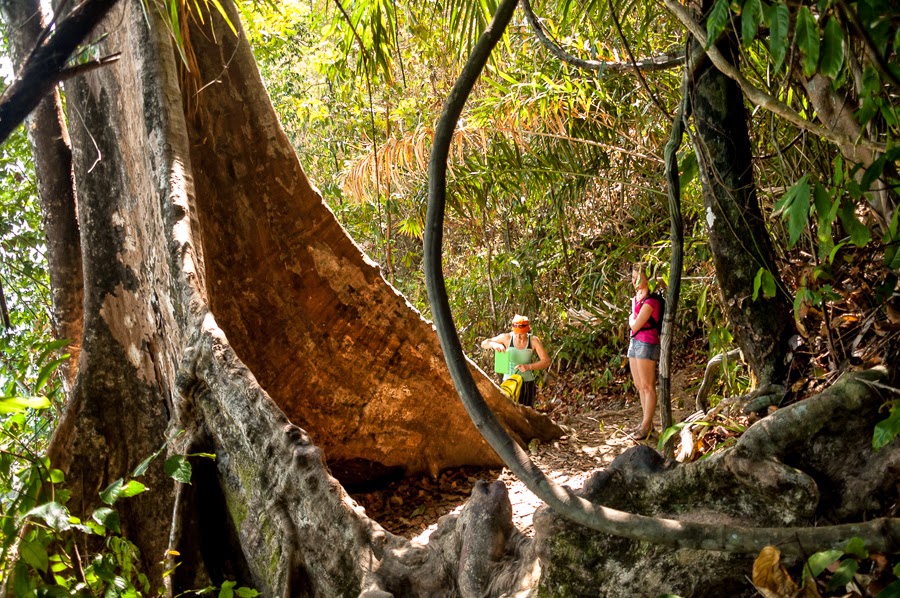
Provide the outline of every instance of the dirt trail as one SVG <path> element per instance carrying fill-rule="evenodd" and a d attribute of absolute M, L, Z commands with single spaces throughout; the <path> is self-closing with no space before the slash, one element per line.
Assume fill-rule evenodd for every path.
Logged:
<path fill-rule="evenodd" d="M 517 528 L 528 535 L 532 535 L 532 515 L 542 502 L 506 469 L 499 470 L 470 468 L 445 472 L 436 479 L 426 477 L 402 480 L 374 492 L 353 494 L 353 499 L 366 508 L 367 514 L 393 533 L 424 542 L 436 527 L 439 517 L 459 510 L 469 496 L 474 485 L 479 480 L 492 481 L 499 479 L 506 484 L 513 509 L 513 519 Z M 568 435 L 550 444 L 529 447 L 533 461 L 555 482 L 577 490 L 592 472 L 606 466 L 618 455 L 639 442 L 624 432 L 640 422 L 640 407 L 635 404 L 619 408 L 562 417 L 560 422 L 571 431 Z M 659 436 L 655 434 L 643 443 L 655 447 Z M 679 422 L 685 414 L 676 409 L 674 420 Z"/>

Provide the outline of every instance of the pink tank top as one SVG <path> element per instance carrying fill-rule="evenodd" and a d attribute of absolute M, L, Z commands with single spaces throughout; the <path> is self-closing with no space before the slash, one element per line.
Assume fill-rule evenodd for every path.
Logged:
<path fill-rule="evenodd" d="M 660 339 L 659 334 L 655 327 L 653 327 L 649 319 L 643 329 L 633 335 L 633 338 L 645 343 L 652 344 L 660 344 Z M 652 297 L 646 297 L 642 302 L 634 301 L 634 316 L 636 317 L 640 312 L 642 307 L 645 303 L 652 306 L 653 310 L 651 316 L 655 321 L 659 321 L 661 314 L 661 306 L 658 300 Z"/>

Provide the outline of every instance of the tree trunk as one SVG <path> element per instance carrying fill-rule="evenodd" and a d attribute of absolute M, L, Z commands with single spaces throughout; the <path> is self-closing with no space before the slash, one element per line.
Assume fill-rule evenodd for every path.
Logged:
<path fill-rule="evenodd" d="M 760 386 L 770 382 L 783 383 L 787 370 L 788 340 L 794 332 L 791 303 L 776 267 L 772 243 L 759 207 L 754 181 L 746 112 L 739 86 L 707 62 L 707 68 L 694 74 L 692 112 L 696 126 L 695 148 L 698 159 L 710 246 L 714 259 L 720 296 L 737 343 L 741 348 Z M 752 299 L 755 278 L 761 268 L 771 273 L 777 283 L 775 297 Z M 735 53 L 722 46 L 723 53 L 733 58 Z M 721 44 L 733 48 L 733 40 L 725 39 Z"/>
<path fill-rule="evenodd" d="M 81 344 L 83 307 L 83 279 L 81 249 L 76 209 L 71 149 L 62 111 L 62 104 L 56 88 L 40 102 L 26 123 L 38 184 L 43 229 L 47 240 L 47 255 L 52 301 L 51 319 L 56 337 L 73 341 L 65 350 L 71 357 L 62 367 L 66 388 L 70 388 L 75 377 Z M 41 7 L 38 0 L 0 0 L 0 11 L 7 26 L 7 34 L 18 72 L 34 48 L 45 25 Z"/>
<path fill-rule="evenodd" d="M 851 97 L 840 95 L 835 89 L 830 78 L 817 73 L 812 78 L 798 77 L 801 82 L 818 117 L 827 128 L 838 132 L 851 139 L 861 138 L 864 133 L 855 117 L 858 107 Z M 869 204 L 883 232 L 888 230 L 896 206 L 891 195 L 891 185 L 881 176 L 867 193 Z M 857 181 L 862 181 L 866 171 L 879 156 L 873 151 L 854 144 L 847 143 L 840 146 L 841 154 L 852 164 L 858 164 L 863 167 L 855 171 L 854 175 Z"/>
<path fill-rule="evenodd" d="M 355 483 L 396 472 L 431 472 L 461 464 L 497 464 L 497 459 L 465 415 L 446 375 L 443 356 L 433 331 L 360 254 L 308 182 L 270 107 L 245 40 L 233 38 L 216 14 L 205 20 L 217 33 L 190 25 L 188 50 L 197 61 L 180 78 L 169 32 L 137 0 L 121 4 L 108 18 L 101 50 L 123 51 L 121 62 L 67 84 L 67 105 L 73 115 L 73 151 L 85 270 L 85 332 L 81 364 L 73 393 L 51 447 L 52 462 L 66 470 L 75 512 L 88 512 L 107 483 L 124 476 L 171 437 L 172 453 L 214 452 L 215 460 L 195 459 L 192 484 L 171 482 L 155 462 L 143 480 L 152 490 L 117 504 L 125 534 L 141 548 L 145 568 L 157 584 L 177 552 L 179 565 L 167 579 L 173 594 L 233 578 L 266 596 L 495 596 L 553 590 L 562 573 L 587 551 L 556 551 L 563 530 L 528 539 L 513 527 L 505 486 L 480 484 L 460 514 L 444 518 L 426 546 L 392 535 L 368 518 L 333 476 Z M 864 433 L 878 409 L 870 384 L 855 384 L 819 409 L 781 409 L 758 435 L 748 433 L 735 450 L 648 483 L 638 469 L 618 468 L 625 481 L 616 490 L 641 499 L 633 506 L 646 512 L 679 514 L 686 521 L 706 516 L 685 498 L 700 493 L 722 512 L 715 522 L 774 520 L 788 523 L 823 514 L 840 521 L 897 501 L 896 488 L 884 484 L 897 460 L 897 441 L 873 458 Z M 497 418 L 522 439 L 558 435 L 556 427 L 534 412 L 511 405 L 479 370 L 468 364 Z M 618 591 L 603 576 L 621 555 L 607 552 L 607 564 L 597 562 L 588 596 Z M 819 479 L 832 504 L 822 501 L 795 514 L 782 509 L 793 498 L 811 502 Z M 674 553 L 682 567 L 653 574 L 674 588 L 691 553 Z M 842 484 L 840 475 L 857 463 L 864 470 L 859 485 Z M 760 480 L 742 485 L 724 504 L 717 494 L 736 480 Z M 833 459 L 840 433 L 850 434 L 852 449 Z M 830 450 L 814 454 L 797 449 L 809 437 Z M 806 462 L 816 466 L 815 479 L 799 470 Z M 231 21 L 239 25 L 235 7 L 226 2 Z M 732 568 L 730 579 L 743 578 L 747 571 Z"/>
<path fill-rule="evenodd" d="M 194 32 L 191 44 L 198 60 L 197 81 L 183 81 L 183 89 L 203 88 L 202 92 L 186 99 L 192 110 L 188 122 L 199 225 L 211 310 L 237 353 L 291 421 L 312 433 L 324 450 L 333 473 L 344 483 L 355 483 L 394 469 L 410 475 L 469 464 L 488 465 L 500 462 L 469 420 L 450 381 L 438 341 L 431 327 L 382 276 L 378 268 L 363 256 L 310 184 L 271 107 L 247 42 L 228 35 L 215 37 Z M 535 436 L 547 438 L 560 432 L 543 416 L 505 401 L 489 379 L 478 372 L 479 385 L 498 415 L 524 442 Z"/>
<path fill-rule="evenodd" d="M 169 34 L 155 14 L 134 1 L 120 4 L 103 23 L 102 53 L 123 52 L 120 62 L 67 83 L 84 262 L 85 330 L 80 373 L 51 447 L 51 460 L 65 470 L 74 495 L 73 510 L 82 515 L 98 504 L 98 492 L 130 471 L 181 429 L 188 431 L 173 450 L 208 442 L 219 457 L 215 470 L 206 472 L 199 497 L 224 497 L 218 503 L 238 534 L 275 513 L 298 511 L 283 495 L 250 496 L 246 473 L 254 472 L 253 484 L 280 476 L 266 451 L 288 421 L 302 425 L 319 443 L 334 475 L 349 485 L 396 475 L 410 475 L 464 465 L 499 465 L 499 459 L 470 422 L 450 382 L 435 332 L 359 251 L 309 184 L 268 100 L 246 40 L 233 37 L 218 15 L 205 20 L 206 30 L 192 22 L 186 50 L 196 61 L 190 71 L 177 63 Z M 170 535 L 180 541 L 197 532 L 193 523 L 171 514 L 188 511 L 196 496 L 175 487 L 156 464 L 143 481 L 154 490 L 122 503 L 123 530 L 141 549 L 146 568 L 159 580 Z M 496 414 L 520 441 L 556 438 L 561 432 L 547 417 L 509 403 L 490 380 L 470 363 Z M 199 359 L 250 393 L 227 396 L 237 404 L 202 412 L 204 403 L 185 399 L 196 394 L 218 402 L 223 382 L 186 374 Z M 241 546 L 261 542 L 274 552 L 233 551 L 213 543 L 210 563 L 236 563 L 236 554 L 251 554 L 267 567 L 291 539 L 281 536 L 240 538 Z M 180 574 L 196 581 L 221 575 L 224 568 L 189 564 Z M 280 508 L 243 520 L 253 499 L 277 500 Z M 266 571 L 251 569 L 263 588 L 285 587 Z M 220 443 L 244 427 L 251 433 L 237 449 Z M 250 414 L 248 402 L 265 401 L 264 412 Z M 178 376 L 182 387 L 195 390 L 182 395 L 174 385 Z M 231 22 L 240 23 L 229 5 Z"/>

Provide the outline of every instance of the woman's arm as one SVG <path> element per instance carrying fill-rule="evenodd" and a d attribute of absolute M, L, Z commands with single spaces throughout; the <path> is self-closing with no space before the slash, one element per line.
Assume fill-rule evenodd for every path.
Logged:
<path fill-rule="evenodd" d="M 632 333 L 637 333 L 643 328 L 653 313 L 653 306 L 649 303 L 645 302 L 642 306 L 640 311 L 636 317 L 629 318 L 629 321 Z"/>
<path fill-rule="evenodd" d="M 502 333 L 491 338 L 483 340 L 480 346 L 484 349 L 492 349 L 497 351 L 504 352 L 507 350 L 509 343 L 509 339 L 510 333 Z"/>

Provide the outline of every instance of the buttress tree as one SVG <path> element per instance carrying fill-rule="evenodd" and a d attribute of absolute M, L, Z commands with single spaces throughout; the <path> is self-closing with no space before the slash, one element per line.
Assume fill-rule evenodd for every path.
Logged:
<path fill-rule="evenodd" d="M 433 329 L 382 277 L 378 267 L 363 256 L 310 185 L 271 108 L 246 40 L 231 32 L 225 20 L 195 20 L 185 34 L 184 63 L 158 11 L 130 1 L 117 3 L 92 34 L 102 55 L 121 54 L 118 62 L 65 81 L 73 177 L 62 175 L 76 195 L 81 244 L 67 244 L 64 254 L 82 265 L 83 273 L 51 261 L 72 294 L 84 290 L 83 313 L 59 315 L 61 322 L 84 320 L 74 385 L 51 447 L 51 461 L 65 471 L 74 495 L 73 511 L 86 514 L 99 503 L 99 492 L 178 435 L 178 450 L 201 446 L 234 469 L 220 482 L 175 486 L 157 466 L 146 473 L 150 491 L 122 508 L 123 531 L 140 547 L 147 568 L 160 580 L 162 558 L 173 544 L 203 540 L 222 563 L 235 559 L 192 522 L 213 503 L 242 521 L 207 521 L 212 527 L 241 534 L 245 523 L 275 553 L 251 557 L 270 564 L 272 554 L 283 554 L 282 574 L 296 561 L 285 538 L 264 531 L 291 525 L 272 514 L 294 510 L 280 483 L 299 490 L 303 480 L 275 481 L 291 469 L 291 422 L 308 430 L 326 455 L 331 473 L 347 485 L 468 465 L 498 465 L 502 462 L 477 432 L 457 400 Z M 520 442 L 557 437 L 560 430 L 545 417 L 513 405 L 472 365 L 496 412 Z M 36 3 L 5 3 L 13 38 L 41 31 L 35 21 Z M 234 454 L 217 440 L 219 425 L 237 432 L 243 446 Z M 240 505 L 251 484 L 255 500 L 283 503 L 284 507 L 260 506 L 259 513 Z M 39 172 L 56 174 L 65 161 L 49 159 L 38 164 Z M 286 581 L 273 578 L 258 585 L 272 596 Z M 205 577 L 205 567 L 179 567 L 179 575 Z M 17 44 L 23 61 L 39 37 Z M 274 447 L 283 452 L 289 462 L 278 464 Z M 346 494 L 330 479 L 348 509 Z M 234 410 L 217 401 L 234 399 Z M 52 206 L 48 221 L 60 215 Z"/>
<path fill-rule="evenodd" d="M 76 514 L 90 513 L 101 491 L 163 446 L 175 454 L 215 454 L 215 460 L 196 458 L 191 483 L 174 482 L 154 463 L 143 477 L 150 491 L 120 504 L 123 533 L 140 547 L 145 568 L 156 581 L 167 568 L 166 591 L 172 594 L 235 579 L 267 596 L 475 596 L 534 592 L 627 595 L 673 592 L 695 595 L 741 585 L 747 568 L 760 548 L 775 542 L 792 558 L 860 536 L 871 550 L 894 551 L 900 527 L 893 518 L 864 521 L 866 513 L 883 513 L 897 497 L 891 474 L 898 462 L 897 441 L 872 456 L 870 428 L 884 399 L 877 392 L 896 375 L 882 369 L 847 378 L 819 397 L 779 411 L 746 434 L 735 448 L 696 465 L 672 468 L 645 447 L 631 452 L 589 482 L 580 494 L 550 486 L 524 457 L 519 445 L 533 437 L 549 439 L 561 432 L 544 416 L 510 405 L 483 373 L 456 353 L 449 354 L 453 379 L 487 401 L 472 424 L 457 396 L 436 334 L 361 254 L 310 185 L 271 108 L 233 4 L 222 2 L 228 21 L 216 12 L 182 20 L 180 48 L 158 14 L 137 0 L 124 0 L 113 7 L 94 32 L 100 56 L 121 55 L 116 62 L 66 80 L 66 105 L 83 272 L 81 285 L 68 282 L 84 292 L 79 360 L 65 413 L 52 441 L 51 460 L 65 472 Z M 387 533 L 350 499 L 343 487 L 396 474 L 431 473 L 463 464 L 498 465 L 498 453 L 551 504 L 584 528 L 545 510 L 536 517 L 536 537 L 528 538 L 513 527 L 504 484 L 479 484 L 461 513 L 444 519 L 426 546 Z M 483 62 L 516 6 L 504 1 L 473 57 Z M 464 85 L 448 99 L 449 134 Z M 443 335 L 453 327 L 445 310 L 434 310 Z M 474 63 L 464 71 L 469 86 L 481 67 Z M 496 453 L 478 431 L 491 437 Z"/>

